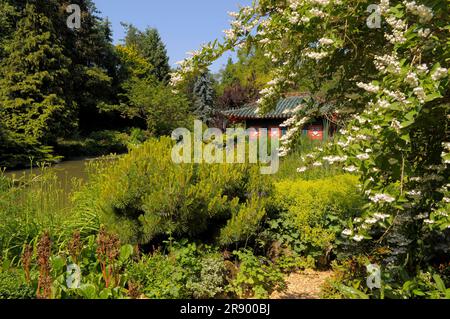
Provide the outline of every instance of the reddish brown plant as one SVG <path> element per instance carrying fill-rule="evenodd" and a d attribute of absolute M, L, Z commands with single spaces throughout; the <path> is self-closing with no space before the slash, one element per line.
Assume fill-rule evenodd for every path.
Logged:
<path fill-rule="evenodd" d="M 102 275 L 104 279 L 106 287 L 109 288 L 113 278 L 117 285 L 119 281 L 119 276 L 118 272 L 116 268 L 116 262 L 118 258 L 120 251 L 120 241 L 118 236 L 111 234 L 107 233 L 103 226 L 100 230 L 97 240 L 97 258 L 101 266 L 102 271 Z"/>
<path fill-rule="evenodd" d="M 22 253 L 21 260 L 25 274 L 26 280 L 29 285 L 31 281 L 30 274 L 30 269 L 31 261 L 33 254 L 33 248 L 31 245 L 27 244 L 24 248 L 23 255 Z"/>
<path fill-rule="evenodd" d="M 76 231 L 72 236 L 72 238 L 69 243 L 68 246 L 69 253 L 71 257 L 73 262 L 76 264 L 79 256 L 81 253 L 83 247 L 82 244 L 81 239 L 80 232 Z"/>
<path fill-rule="evenodd" d="M 50 274 L 51 268 L 50 264 L 51 248 L 51 239 L 47 231 L 41 238 L 38 244 L 37 249 L 37 261 L 39 269 L 39 275 L 37 292 L 36 294 L 38 299 L 51 299 L 51 290 L 52 280 Z"/>

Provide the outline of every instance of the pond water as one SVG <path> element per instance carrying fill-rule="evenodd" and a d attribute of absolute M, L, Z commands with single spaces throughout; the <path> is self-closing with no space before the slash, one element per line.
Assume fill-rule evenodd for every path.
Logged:
<path fill-rule="evenodd" d="M 65 161 L 55 165 L 50 168 L 56 175 L 61 182 L 70 181 L 74 178 L 80 179 L 84 181 L 87 179 L 86 164 L 90 161 L 95 160 L 95 158 L 79 158 L 71 160 Z M 40 168 L 27 168 L 29 169 L 14 170 L 6 171 L 5 174 L 8 177 L 16 180 L 22 177 L 27 176 L 31 174 L 36 175 L 42 175 L 42 172 Z"/>

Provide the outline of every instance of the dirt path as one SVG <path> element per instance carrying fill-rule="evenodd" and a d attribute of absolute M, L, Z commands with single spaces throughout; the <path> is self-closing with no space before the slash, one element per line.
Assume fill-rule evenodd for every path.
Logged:
<path fill-rule="evenodd" d="M 286 291 L 279 293 L 280 292 L 275 292 L 271 295 L 271 299 L 319 299 L 320 297 L 321 286 L 325 283 L 326 280 L 332 276 L 333 272 L 329 271 L 324 272 L 320 272 L 311 270 L 306 270 L 306 271 L 295 273 L 290 274 L 286 280 L 287 284 L 287 288 Z"/>

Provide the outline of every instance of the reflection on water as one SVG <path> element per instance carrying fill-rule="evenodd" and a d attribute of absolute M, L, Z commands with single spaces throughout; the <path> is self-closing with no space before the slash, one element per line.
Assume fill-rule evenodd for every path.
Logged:
<path fill-rule="evenodd" d="M 119 157 L 115 155 L 98 158 L 80 158 L 62 162 L 45 169 L 41 167 L 37 167 L 19 170 L 14 170 L 3 172 L 0 169 L 0 175 L 3 174 L 12 179 L 14 185 L 22 185 L 29 189 L 33 192 L 31 185 L 38 185 L 38 187 L 44 187 L 46 192 L 49 196 L 53 196 L 55 200 L 61 200 L 60 207 L 66 208 L 70 207 L 71 203 L 72 194 L 81 188 L 79 187 L 88 180 L 88 168 L 90 163 L 97 161 L 115 161 Z M 50 180 L 46 178 L 39 178 L 42 176 L 50 177 Z M 38 183 L 41 181 L 50 181 L 42 184 Z M 31 181 L 34 183 L 27 183 Z"/>
<path fill-rule="evenodd" d="M 54 173 L 57 179 L 57 187 L 62 190 L 66 201 L 68 200 L 72 191 L 76 190 L 80 184 L 88 180 L 87 168 L 87 164 L 96 159 L 90 158 L 81 158 L 72 160 L 64 161 L 49 168 L 53 174 Z M 43 174 L 43 169 L 38 167 L 25 169 L 7 171 L 3 174 L 15 181 L 19 181 L 24 180 L 31 175 L 37 177 Z"/>
<path fill-rule="evenodd" d="M 51 167 L 52 172 L 54 172 L 60 181 L 69 181 L 75 178 L 80 179 L 84 181 L 87 179 L 86 163 L 96 159 L 85 158 L 76 159 L 62 162 Z M 42 174 L 42 169 L 38 168 L 29 169 L 5 171 L 5 175 L 15 180 L 31 174 L 36 175 Z"/>

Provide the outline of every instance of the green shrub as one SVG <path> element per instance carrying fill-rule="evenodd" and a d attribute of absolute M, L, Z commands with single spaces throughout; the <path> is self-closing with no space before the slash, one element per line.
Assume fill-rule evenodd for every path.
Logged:
<path fill-rule="evenodd" d="M 162 235 L 171 234 L 180 238 L 184 237 L 195 238 L 216 236 L 223 225 L 235 214 L 252 201 L 270 196 L 271 187 L 267 177 L 260 175 L 258 167 L 245 164 L 201 164 L 173 164 L 171 157 L 172 141 L 166 137 L 159 140 L 153 138 L 113 163 L 99 165 L 90 176 L 91 181 L 82 192 L 76 195 L 77 204 L 76 209 L 80 219 L 93 216 L 98 217 L 90 220 L 99 222 L 118 234 L 124 242 L 145 244 Z M 248 234 L 248 230 L 243 228 L 242 233 Z M 236 236 L 240 239 L 244 236 Z M 94 225 L 90 228 L 99 227 Z"/>
<path fill-rule="evenodd" d="M 129 144 L 138 144 L 141 138 L 144 139 L 144 133 L 137 129 L 133 129 L 132 136 L 125 132 L 106 130 L 93 132 L 89 135 L 85 137 L 77 137 L 70 139 L 60 139 L 56 148 L 56 152 L 64 157 L 69 158 L 84 156 L 95 156 L 108 155 L 112 153 L 120 154 L 127 152 Z"/>
<path fill-rule="evenodd" d="M 450 299 L 450 288 L 448 288 L 448 279 L 445 275 L 430 267 L 427 271 L 420 271 L 415 277 L 409 277 L 407 273 L 403 272 L 402 276 L 398 278 L 393 278 L 382 266 L 380 275 L 382 284 L 380 288 L 369 289 L 366 282 L 369 275 L 367 271 L 367 265 L 372 264 L 383 264 L 380 262 L 376 263 L 375 261 L 365 256 L 354 256 L 351 258 L 333 262 L 334 276 L 323 289 L 322 296 L 324 298 L 343 299 L 341 298 L 354 299 L 421 299 Z"/>
<path fill-rule="evenodd" d="M 225 227 L 221 229 L 220 238 L 220 243 L 224 245 L 240 242 L 247 242 L 252 237 L 257 235 L 257 231 L 261 229 L 262 220 L 266 216 L 265 203 L 259 200 L 254 200 L 241 206 L 239 211 L 233 213 L 230 219 Z"/>
<path fill-rule="evenodd" d="M 175 261 L 160 253 L 156 253 L 150 256 L 144 256 L 140 262 L 133 265 L 128 271 L 130 280 L 139 285 L 142 292 L 147 297 L 153 299 L 177 299 L 188 298 L 188 293 L 183 281 L 184 275 L 184 269 L 178 265 Z"/>
<path fill-rule="evenodd" d="M 267 259 L 261 256 L 256 256 L 249 250 L 234 251 L 234 255 L 239 259 L 239 267 L 235 278 L 231 282 L 226 290 L 240 298 L 251 298 L 266 299 L 269 297 L 270 293 L 276 290 L 283 290 L 286 286 L 283 273 L 281 271 L 276 265 Z"/>
<path fill-rule="evenodd" d="M 201 263 L 202 267 L 199 276 L 195 280 L 188 282 L 187 287 L 192 293 L 193 297 L 197 299 L 207 299 L 216 297 L 224 292 L 225 280 L 225 276 L 226 272 L 223 258 L 218 254 L 216 255 L 210 255 L 202 258 Z"/>
<path fill-rule="evenodd" d="M 26 284 L 24 278 L 19 274 L 15 272 L 9 271 L 7 272 L 0 272 L 0 299 L 33 299 L 36 297 L 34 289 L 30 286 Z"/>
<path fill-rule="evenodd" d="M 166 255 L 158 251 L 151 255 L 142 257 L 139 262 L 132 265 L 128 270 L 129 279 L 140 287 L 145 296 L 152 299 L 213 298 L 222 293 L 225 285 L 225 270 L 223 258 L 208 247 L 199 247 L 194 244 L 188 244 L 184 242 L 173 244 L 169 249 L 169 254 Z"/>
<path fill-rule="evenodd" d="M 291 249 L 296 253 L 304 256 L 309 255 L 315 258 L 322 257 L 330 252 L 335 245 L 336 238 L 343 230 L 343 222 L 360 215 L 363 202 L 357 188 L 358 177 L 349 175 L 341 175 L 313 181 L 297 180 L 292 181 L 288 180 L 275 183 L 275 204 L 281 209 L 280 217 L 268 221 L 268 230 L 265 235 Z"/>

